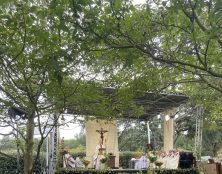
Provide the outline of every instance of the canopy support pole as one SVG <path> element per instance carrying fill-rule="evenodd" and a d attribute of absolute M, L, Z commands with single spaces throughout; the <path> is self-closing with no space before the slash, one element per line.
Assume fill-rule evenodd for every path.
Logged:
<path fill-rule="evenodd" d="M 169 120 L 164 119 L 164 151 L 174 150 L 172 149 L 174 148 L 173 145 L 174 132 L 173 127 L 173 120 L 174 122 L 173 118 L 169 118 Z"/>

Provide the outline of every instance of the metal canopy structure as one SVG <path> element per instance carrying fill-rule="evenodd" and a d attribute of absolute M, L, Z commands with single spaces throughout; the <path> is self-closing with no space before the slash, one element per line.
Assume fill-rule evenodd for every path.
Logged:
<path fill-rule="evenodd" d="M 187 101 L 189 97 L 181 93 L 175 94 L 169 93 L 171 94 L 164 93 L 156 94 L 158 93 L 148 92 L 144 92 L 144 93 L 142 96 L 134 97 L 133 100 L 136 105 L 141 106 L 144 108 L 144 114 L 141 116 L 128 115 L 127 113 L 123 114 L 123 118 L 128 118 L 145 120 L 149 120 L 161 113 L 165 112 L 174 108 L 176 108 Z M 104 88 L 105 93 L 110 94 L 114 93 L 116 89 L 112 88 Z"/>
<path fill-rule="evenodd" d="M 135 97 L 132 99 L 136 106 L 142 106 L 144 110 L 144 114 L 140 116 L 131 114 L 131 110 L 129 107 L 129 110 L 122 113 L 118 116 L 116 116 L 120 118 L 135 119 L 146 120 L 146 121 L 151 119 L 159 114 L 178 107 L 182 104 L 186 102 L 188 100 L 188 96 L 185 95 L 180 93 L 176 94 L 172 94 L 162 93 L 159 94 L 151 92 L 146 92 L 142 93 L 140 92 L 137 97 Z M 75 111 L 75 106 L 71 108 L 66 109 L 69 114 L 84 115 L 94 115 L 95 117 L 99 115 L 97 115 L 86 109 L 87 110 Z M 115 93 L 117 92 L 117 89 L 113 88 L 103 88 L 104 95 L 111 96 L 114 102 L 118 99 L 114 98 L 116 97 Z M 99 105 L 99 102 L 96 104 Z"/>
<path fill-rule="evenodd" d="M 143 97 L 138 97 L 134 99 L 135 103 L 140 106 L 143 106 L 145 114 L 140 117 L 140 119 L 148 120 L 159 114 L 172 109 L 178 107 L 182 104 L 186 102 L 188 98 L 186 95 L 176 94 L 167 94 L 163 93 L 161 94 L 157 94 L 149 92 L 146 92 Z"/>

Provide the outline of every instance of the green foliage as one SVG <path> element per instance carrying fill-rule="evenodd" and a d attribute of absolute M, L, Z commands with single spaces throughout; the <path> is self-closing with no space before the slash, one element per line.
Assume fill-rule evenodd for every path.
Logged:
<path fill-rule="evenodd" d="M 147 136 L 147 126 L 146 122 L 142 121 L 129 121 L 123 120 L 125 121 L 119 121 L 119 128 L 120 126 L 119 135 L 119 140 L 118 138 L 120 152 L 121 151 L 139 151 L 146 152 Z M 174 119 L 174 128 L 175 132 L 174 143 L 174 147 L 179 149 L 188 150 L 193 150 L 194 148 L 195 123 L 195 114 L 194 110 L 187 105 L 185 108 L 183 107 L 180 108 L 180 112 L 178 113 L 178 117 Z M 162 150 L 163 144 L 163 124 L 164 120 L 156 117 L 151 120 L 150 121 L 150 129 L 152 132 L 151 136 L 151 140 L 152 144 L 156 151 L 157 150 Z M 185 135 L 184 133 L 186 130 L 187 134 Z M 181 114 L 179 117 L 179 113 Z"/>
<path fill-rule="evenodd" d="M 78 155 L 81 159 L 82 158 L 86 157 L 86 153 L 84 149 L 84 151 L 77 151 L 79 152 L 70 150 L 70 154 L 74 157 L 72 158 L 76 158 Z"/>
<path fill-rule="evenodd" d="M 117 171 L 101 170 L 89 169 L 91 170 L 87 169 L 88 170 L 80 169 L 66 169 L 62 168 L 64 169 L 60 169 L 55 173 L 58 174 L 84 174 L 82 173 L 87 174 L 114 174 L 119 172 Z M 158 174 L 199 174 L 199 171 L 196 169 L 173 169 L 175 170 L 165 169 L 166 170 L 162 169 L 157 169 L 153 171 L 140 171 L 143 173 L 152 174 L 154 172 Z M 130 173 L 132 172 L 131 170 Z"/>
<path fill-rule="evenodd" d="M 130 114 L 135 114 L 134 110 L 138 111 L 141 115 L 141 109 L 137 109 L 133 103 L 124 98 L 128 96 L 123 92 L 114 94 L 115 96 L 108 98 L 101 89 L 105 84 L 95 82 L 96 77 L 100 72 L 94 73 L 89 65 L 96 65 L 89 63 L 93 58 L 89 51 L 95 43 L 92 39 L 86 40 L 85 35 L 79 24 L 83 16 L 87 17 L 92 16 L 96 26 L 98 22 L 96 14 L 101 12 L 101 7 L 94 5 L 95 1 L 67 1 L 69 0 L 47 1 L 42 0 L 38 1 L 32 0 L 28 2 L 18 1 L 5 1 L 1 2 L 0 11 L 0 47 L 0 74 L 1 82 L 0 87 L 1 91 L 0 104 L 2 113 L 6 113 L 7 109 L 12 106 L 16 106 L 26 112 L 26 119 L 21 121 L 19 127 L 23 127 L 23 131 L 17 131 L 24 142 L 24 153 L 26 157 L 25 169 L 30 170 L 32 167 L 33 148 L 37 147 L 39 150 L 43 143 L 45 128 L 53 128 L 53 125 L 47 121 L 50 114 L 55 113 L 61 114 L 67 108 L 78 114 L 87 115 L 98 115 L 104 119 L 114 117 L 130 108 L 132 113 Z M 33 132 L 35 126 L 43 130 L 40 130 L 42 138 L 39 142 L 38 146 L 33 147 Z M 14 127 L 14 123 L 4 114 L 0 114 L 2 126 L 9 124 Z M 120 3 L 114 5 L 116 10 L 124 9 Z M 119 99 L 115 103 L 113 102 L 115 97 Z M 26 174 L 31 173 L 31 171 L 25 171 Z M 106 6 L 106 2 L 101 4 Z"/>
<path fill-rule="evenodd" d="M 70 87 L 66 84 L 69 79 L 75 77 L 80 80 L 79 70 L 77 70 L 82 62 L 75 66 L 80 59 L 75 46 L 76 42 L 72 34 L 71 28 L 67 29 L 70 25 L 64 19 L 71 19 L 68 6 L 68 1 L 41 1 L 31 1 L 27 2 L 21 1 L 9 1 L 1 3 L 0 10 L 0 37 L 2 38 L 0 42 L 0 72 L 1 82 L 0 86 L 1 92 L 0 102 L 1 108 L 1 126 L 10 126 L 14 127 L 14 122 L 5 114 L 8 108 L 12 106 L 22 109 L 26 114 L 26 119 L 20 121 L 18 126 L 23 128 L 23 131 L 17 130 L 17 132 L 25 144 L 24 149 L 25 162 L 24 173 L 27 174 L 32 173 L 33 163 L 33 132 L 35 126 L 41 129 L 41 139 L 38 144 L 37 148 L 37 158 L 45 136 L 45 128 L 53 128 L 54 124 L 49 126 L 47 119 L 51 113 L 61 113 L 65 107 L 65 99 L 75 91 L 75 86 Z"/>
<path fill-rule="evenodd" d="M 133 157 L 133 156 L 132 152 L 123 152 L 119 154 L 119 166 L 123 167 L 124 168 L 129 168 L 129 162 Z"/>
<path fill-rule="evenodd" d="M 148 154 L 149 161 L 152 163 L 153 163 L 157 160 L 157 156 L 155 151 L 150 151 Z"/>
<path fill-rule="evenodd" d="M 86 145 L 86 139 L 85 134 L 79 133 L 81 134 L 76 135 L 75 138 L 75 139 L 66 140 L 64 141 L 64 145 L 65 149 L 80 149 L 76 151 L 79 151 L 84 150 Z"/>
<path fill-rule="evenodd" d="M 154 171 L 158 174 L 198 174 L 200 173 L 198 169 L 192 168 L 194 169 L 164 169 L 166 170 L 162 169 L 157 169 Z M 147 173 L 149 174 L 149 172 Z"/>
<path fill-rule="evenodd" d="M 182 134 L 183 135 L 179 135 L 175 144 L 175 148 L 183 151 L 193 151 L 194 147 L 194 138 L 192 137 L 190 137 L 186 135 Z M 204 152 L 203 153 L 204 155 Z"/>
<path fill-rule="evenodd" d="M 143 132 L 146 132 L 147 127 L 145 123 L 146 122 L 140 123 L 135 121 L 130 122 L 124 121 L 119 125 L 124 128 L 122 131 L 119 131 L 119 135 L 118 139 L 119 147 L 120 151 L 145 151 L 145 147 L 147 140 L 147 134 Z M 138 143 L 135 143 L 136 142 Z"/>
<path fill-rule="evenodd" d="M 222 34 L 221 25 L 221 4 L 218 0 L 209 1 L 192 1 L 175 0 L 168 3 L 165 1 L 150 1 L 146 4 L 137 8 L 132 5 L 130 1 L 116 1 L 107 2 L 97 1 L 100 7 L 95 6 L 90 8 L 86 5 L 78 12 L 86 14 L 81 22 L 77 21 L 80 27 L 85 34 L 83 39 L 87 44 L 91 42 L 90 48 L 88 47 L 89 54 L 92 58 L 88 63 L 98 65 L 92 69 L 96 72 L 101 72 L 104 76 L 106 83 L 115 87 L 125 87 L 133 91 L 178 92 L 182 92 L 191 96 L 191 102 L 194 103 L 202 104 L 212 111 L 210 117 L 216 117 L 220 118 L 221 104 L 221 95 L 222 91 L 221 82 L 222 75 L 221 48 L 222 44 L 221 39 Z"/>
<path fill-rule="evenodd" d="M 208 155 L 213 157 L 217 157 L 218 156 L 218 152 L 222 145 L 222 141 L 221 138 L 222 134 L 220 130 L 204 130 L 203 133 L 203 149 L 202 154 L 204 155 Z"/>
<path fill-rule="evenodd" d="M 1 153 L 0 158 L 0 165 L 1 163 L 0 169 L 0 173 L 5 174 L 15 174 L 16 172 L 17 165 L 16 158 L 14 157 L 9 157 L 3 156 Z"/>
<path fill-rule="evenodd" d="M 0 155 L 0 173 L 3 174 L 14 174 L 16 173 L 17 165 L 17 161 L 16 156 L 15 154 L 11 155 L 6 155 L 2 153 Z M 42 173 L 44 169 L 44 167 L 43 163 L 45 163 L 44 159 L 41 159 L 41 160 L 37 162 L 37 164 L 34 169 L 34 172 L 38 173 Z M 22 168 L 23 164 L 23 160 L 21 157 L 20 162 L 21 171 L 19 172 L 23 173 L 23 169 Z"/>
<path fill-rule="evenodd" d="M 65 140 L 64 143 L 64 147 L 66 150 L 67 148 L 69 152 L 75 159 L 78 155 L 80 158 L 84 158 L 86 155 L 86 141 L 85 134 L 81 133 L 77 135 L 76 134 L 75 139 Z"/>
<path fill-rule="evenodd" d="M 130 160 L 133 158 L 138 158 L 142 156 L 143 152 L 136 152 L 126 151 L 122 151 L 124 152 L 120 152 L 119 155 L 119 166 L 121 166 L 123 168 L 127 168 L 131 167 L 129 165 Z"/>
<path fill-rule="evenodd" d="M 112 1 L 91 0 L 75 1 L 62 0 L 54 1 L 33 1 L 27 3 L 22 1 L 2 1 L 0 8 L 0 57 L 0 71 L 2 96 L 0 100 L 1 109 L 6 109 L 10 106 L 15 105 L 27 112 L 29 127 L 34 126 L 34 118 L 43 118 L 46 113 L 61 113 L 67 107 L 76 113 L 95 115 L 99 118 L 108 119 L 124 115 L 123 113 L 139 116 L 143 114 L 143 108 L 139 108 L 131 101 L 134 96 L 143 96 L 143 91 L 166 92 L 183 92 L 192 95 L 192 102 L 203 104 L 211 111 L 206 115 L 216 119 L 221 118 L 221 95 L 222 91 L 221 82 L 222 75 L 221 48 L 222 43 L 221 38 L 222 34 L 221 25 L 221 3 L 215 0 L 211 1 L 192 1 L 175 0 L 170 3 L 161 3 L 157 0 L 154 8 L 152 2 L 135 9 L 131 1 L 120 0 Z M 31 149 L 27 154 L 32 154 L 32 131 L 26 130 L 20 133 L 27 142 L 26 146 Z M 107 98 L 101 89 L 105 86 L 110 86 L 119 89 Z M 46 127 L 46 117 L 37 124 Z M 8 123 L 7 117 L 1 115 L 1 119 Z M 99 84 L 93 81 L 99 79 Z"/>
<path fill-rule="evenodd" d="M 98 174 L 96 173 L 101 174 L 103 174 L 110 173 L 105 170 L 88 169 L 71 169 L 65 168 L 61 168 L 57 170 L 56 173 L 57 174 Z"/>
<path fill-rule="evenodd" d="M 79 145 L 78 147 L 71 149 L 68 151 L 72 154 L 82 154 L 80 153 L 85 152 L 86 149 L 85 146 Z"/>
<path fill-rule="evenodd" d="M 16 145 L 15 141 L 10 138 L 11 137 L 5 136 L 0 140 L 0 147 L 1 151 L 10 150 L 14 149 L 15 151 L 16 149 Z"/>

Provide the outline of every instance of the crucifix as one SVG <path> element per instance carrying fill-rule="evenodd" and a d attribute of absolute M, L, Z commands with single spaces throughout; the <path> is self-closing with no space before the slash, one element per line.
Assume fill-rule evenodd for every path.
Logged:
<path fill-rule="evenodd" d="M 96 130 L 96 133 L 97 131 L 100 135 L 101 141 L 102 139 L 102 145 L 103 143 L 104 137 L 104 133 L 108 132 L 108 131 L 103 129 L 102 127 L 100 130 Z"/>

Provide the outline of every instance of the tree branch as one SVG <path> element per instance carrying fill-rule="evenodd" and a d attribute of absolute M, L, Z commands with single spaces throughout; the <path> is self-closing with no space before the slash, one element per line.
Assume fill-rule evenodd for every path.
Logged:
<path fill-rule="evenodd" d="M 21 49 L 9 63 L 10 66 L 11 64 L 12 63 L 24 52 L 26 44 L 27 32 L 26 21 L 25 16 L 23 11 L 24 28 L 24 35 L 22 41 L 23 39 L 23 44 Z"/>

